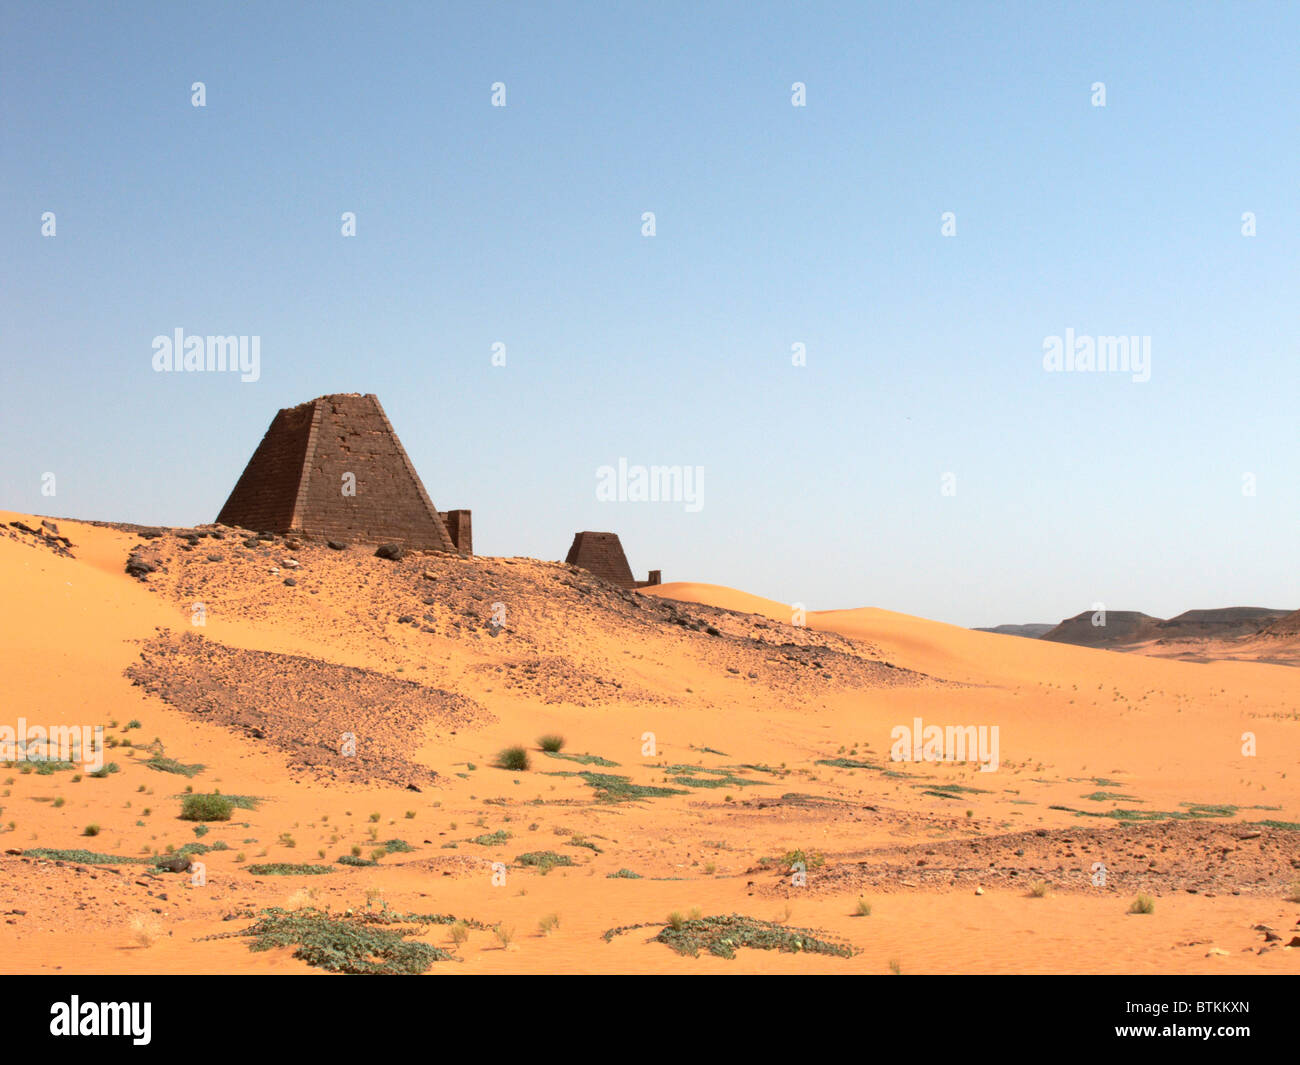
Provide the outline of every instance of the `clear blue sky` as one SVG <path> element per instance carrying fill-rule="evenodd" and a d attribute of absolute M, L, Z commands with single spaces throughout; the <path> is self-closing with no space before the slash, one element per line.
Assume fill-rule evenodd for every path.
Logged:
<path fill-rule="evenodd" d="M 472 507 L 478 552 L 562 558 L 576 529 L 617 530 L 636 573 L 720 583 L 817 609 L 875 605 L 967 625 L 1058 620 L 1098 603 L 1164 615 L 1223 604 L 1300 608 L 1300 255 L 1300 4 L 982 4 L 28 4 L 5 0 L 0 18 L 0 507 L 66 516 L 180 525 L 212 521 L 276 410 L 331 391 L 377 392 L 439 508 Z M 152 338 L 176 330 L 261 337 L 261 379 L 152 371 Z M 1065 332 L 1151 336 L 1152 378 L 1043 371 L 1043 338 Z M 704 467 L 704 507 L 596 501 L 596 468 L 618 461 Z M 357 213 L 357 237 L 340 236 L 342 212 Z M 206 83 L 207 107 L 191 107 L 192 82 Z M 957 236 L 940 235 L 942 212 L 956 212 Z M 807 84 L 807 107 L 791 107 L 793 82 Z M 491 107 L 490 86 L 505 82 L 507 107 Z M 807 366 L 791 366 L 791 344 L 807 345 Z M 1243 212 L 1256 213 L 1257 236 L 1241 236 Z M 40 495 L 44 472 L 56 473 L 56 498 Z M 656 212 L 657 235 L 641 236 L 644 211 Z M 45 211 L 56 213 L 57 236 L 40 234 Z M 507 366 L 490 365 L 496 341 L 506 343 Z M 1096 81 L 1106 83 L 1106 107 L 1090 103 Z"/>

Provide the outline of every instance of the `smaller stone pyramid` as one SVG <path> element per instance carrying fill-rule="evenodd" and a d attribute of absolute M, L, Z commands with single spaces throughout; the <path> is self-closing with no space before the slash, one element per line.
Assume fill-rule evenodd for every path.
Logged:
<path fill-rule="evenodd" d="M 625 589 L 631 589 L 660 584 L 660 571 L 650 571 L 650 580 L 642 582 L 635 581 L 617 533 L 585 531 L 575 534 L 573 542 L 565 559 L 566 563 L 583 568 L 609 582 Z"/>

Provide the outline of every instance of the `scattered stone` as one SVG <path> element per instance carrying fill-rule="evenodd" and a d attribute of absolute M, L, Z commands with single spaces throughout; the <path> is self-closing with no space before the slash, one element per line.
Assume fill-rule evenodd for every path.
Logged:
<path fill-rule="evenodd" d="M 125 569 L 128 574 L 142 581 L 147 579 L 148 574 L 157 572 L 160 567 L 156 554 L 151 552 L 146 554 L 146 549 L 138 547 L 133 549 L 128 558 Z"/>
<path fill-rule="evenodd" d="M 375 552 L 375 557 L 389 560 L 398 561 L 402 559 L 407 555 L 407 550 L 398 545 L 389 543 L 380 545 Z"/>

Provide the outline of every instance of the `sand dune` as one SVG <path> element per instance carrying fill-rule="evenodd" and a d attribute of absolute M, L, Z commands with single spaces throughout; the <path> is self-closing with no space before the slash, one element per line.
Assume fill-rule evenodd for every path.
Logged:
<path fill-rule="evenodd" d="M 790 606 L 715 585 L 682 583 L 627 593 L 560 563 L 415 554 L 397 563 L 321 545 L 208 527 L 141 537 L 138 530 L 60 520 L 44 535 L 7 525 L 0 541 L 3 665 L 15 692 L 3 724 L 104 724 L 115 772 L 6 767 L 0 815 L 0 970 L 27 972 L 316 972 L 288 946 L 253 953 L 241 932 L 269 907 L 454 915 L 470 922 L 460 945 L 443 924 L 423 922 L 410 938 L 451 952 L 433 972 L 1215 972 L 1297 972 L 1300 905 L 1286 900 L 1300 874 L 1300 800 L 1294 780 L 1300 701 L 1293 668 L 1259 662 L 1188 663 L 979 632 L 873 608 L 811 612 L 796 626 Z M 740 948 L 735 957 L 679 955 L 660 933 L 671 910 L 688 922 L 736 914 L 850 945 L 849 955 Z M 999 765 L 891 759 L 894 728 L 925 724 L 998 727 Z M 228 822 L 180 820 L 186 790 L 241 797 Z M 206 884 L 157 867 L 185 844 L 206 868 Z M 495 768 L 496 753 L 511 743 L 529 748 L 529 770 Z M 566 737 L 558 758 L 536 747 L 545 732 Z M 1155 900 L 1152 914 L 1126 912 L 1140 892 Z M 154 569 L 127 574 L 132 552 Z M 343 754 L 342 734 L 355 734 L 356 754 Z M 0 513 L 37 530 L 40 518 Z"/>

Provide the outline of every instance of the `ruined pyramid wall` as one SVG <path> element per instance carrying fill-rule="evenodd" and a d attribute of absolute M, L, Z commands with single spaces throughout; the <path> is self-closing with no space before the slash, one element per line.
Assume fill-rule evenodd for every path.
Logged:
<path fill-rule="evenodd" d="M 617 534 L 606 532 L 585 531 L 576 533 L 565 562 L 580 567 L 618 586 L 628 589 L 636 588 L 636 583 Z"/>
<path fill-rule="evenodd" d="M 338 394 L 322 397 L 278 414 L 218 518 L 221 523 L 274 532 L 299 532 L 327 539 L 376 543 L 393 542 L 409 548 L 457 551 L 455 545 L 375 395 Z M 345 474 L 355 479 L 355 495 L 344 494 Z"/>
<path fill-rule="evenodd" d="M 460 553 L 468 556 L 473 554 L 472 527 L 472 518 L 471 511 L 466 509 L 438 512 L 449 534 Z"/>

